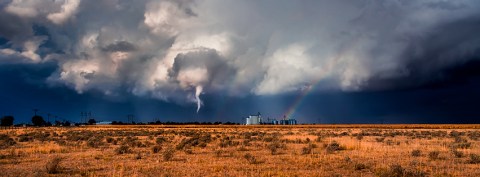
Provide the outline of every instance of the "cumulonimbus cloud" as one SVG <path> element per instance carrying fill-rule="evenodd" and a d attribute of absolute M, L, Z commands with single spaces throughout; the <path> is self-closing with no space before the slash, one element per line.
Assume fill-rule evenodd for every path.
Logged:
<path fill-rule="evenodd" d="M 472 0 L 448 1 L 437 0 L 415 1 L 402 1 L 390 0 L 378 2 L 366 1 L 234 1 L 216 0 L 208 1 L 186 0 L 179 1 L 165 0 L 113 1 L 109 0 L 89 1 L 72 0 L 54 1 L 12 1 L 0 3 L 0 37 L 6 41 L 0 44 L 0 63 L 37 63 L 54 60 L 59 68 L 47 79 L 49 83 L 66 85 L 81 93 L 94 89 L 109 95 L 127 91 L 135 95 L 150 97 L 181 103 L 189 102 L 197 104 L 197 112 L 202 104 L 201 93 L 223 92 L 232 95 L 272 95 L 295 91 L 306 87 L 317 86 L 316 89 L 337 89 L 351 91 L 370 89 L 386 89 L 399 86 L 398 78 L 420 78 L 409 83 L 420 84 L 426 80 L 435 79 L 435 73 L 443 69 L 478 57 L 480 53 L 480 35 L 476 34 L 480 27 L 478 23 L 480 16 L 480 2 Z"/>

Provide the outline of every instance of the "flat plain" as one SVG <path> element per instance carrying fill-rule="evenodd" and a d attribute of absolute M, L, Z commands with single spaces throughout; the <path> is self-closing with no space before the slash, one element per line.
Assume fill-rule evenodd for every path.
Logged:
<path fill-rule="evenodd" d="M 480 176 L 480 125 L 464 124 L 411 124 L 374 125 L 364 124 L 341 125 L 250 126 L 240 125 L 177 125 L 130 125 L 118 126 L 112 125 L 73 127 L 51 127 L 8 129 L 0 130 L 0 176 Z"/>

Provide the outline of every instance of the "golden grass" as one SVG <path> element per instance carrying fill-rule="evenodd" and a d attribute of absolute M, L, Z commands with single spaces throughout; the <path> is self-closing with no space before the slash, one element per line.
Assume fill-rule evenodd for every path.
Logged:
<path fill-rule="evenodd" d="M 51 128 L 34 128 L 10 130 L 0 130 L 0 134 L 5 134 L 14 139 L 16 144 L 0 150 L 0 176 L 336 176 L 367 176 L 392 175 L 392 165 L 401 165 L 404 176 L 410 174 L 433 176 L 480 176 L 480 164 L 470 163 L 469 154 L 480 154 L 480 125 L 446 124 L 439 125 L 419 124 L 409 125 L 405 124 L 383 125 L 352 124 L 350 125 L 313 125 L 279 126 L 183 125 L 174 126 L 170 125 L 110 126 L 106 125 L 98 126 Z M 59 173 L 48 175 L 45 166 L 54 157 L 61 158 Z M 468 147 L 455 149 L 465 154 L 461 158 L 455 157 L 451 151 L 453 143 L 468 143 Z M 153 153 L 152 149 L 158 137 L 167 140 L 160 143 L 161 149 L 159 153 Z M 176 149 L 172 159 L 165 161 L 164 156 L 169 147 Z M 123 144 L 129 147 L 131 153 L 119 154 L 115 151 Z M 342 150 L 329 152 L 327 147 L 336 141 Z M 431 159 L 428 154 L 433 151 L 440 151 L 439 159 Z M 33 137 L 33 141 L 19 142 L 21 136 Z M 412 150 L 421 150 L 421 155 L 417 157 L 411 155 Z M 271 149 L 273 143 L 282 144 L 272 153 Z M 254 156 L 255 162 L 245 158 L 246 153 Z M 107 143 L 108 137 L 113 138 L 113 142 Z M 303 150 L 310 147 L 311 152 Z M 48 134 L 47 138 L 41 138 Z M 185 146 L 181 147 L 182 141 Z"/>

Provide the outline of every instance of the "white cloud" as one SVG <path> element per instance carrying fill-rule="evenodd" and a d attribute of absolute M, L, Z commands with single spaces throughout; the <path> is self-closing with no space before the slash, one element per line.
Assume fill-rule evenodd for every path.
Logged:
<path fill-rule="evenodd" d="M 290 91 L 293 91 L 301 88 L 305 85 L 312 84 L 312 82 L 321 72 L 320 68 L 311 63 L 312 58 L 306 53 L 307 48 L 305 46 L 298 44 L 293 44 L 285 48 L 276 50 L 272 56 L 265 60 L 264 65 L 266 72 L 263 79 L 255 89 L 255 93 L 260 95 L 269 94 L 277 94 Z"/>
<path fill-rule="evenodd" d="M 40 36 L 25 41 L 23 44 L 21 52 L 10 48 L 1 49 L 0 52 L 5 57 L 15 58 L 18 60 L 22 60 L 20 61 L 15 61 L 20 63 L 22 62 L 33 63 L 37 63 L 42 61 L 41 55 L 37 54 L 38 47 L 48 38 L 44 36 Z"/>
<path fill-rule="evenodd" d="M 47 18 L 56 24 L 61 24 L 63 23 L 69 18 L 77 12 L 77 9 L 80 3 L 80 0 L 63 0 L 65 1 L 63 5 L 61 6 L 61 10 L 58 12 L 48 14 Z"/>
<path fill-rule="evenodd" d="M 151 1 L 146 5 L 147 9 L 144 15 L 145 18 L 144 23 L 147 27 L 149 27 L 152 33 L 159 35 L 165 35 L 174 36 L 180 33 L 180 29 L 184 26 L 188 25 L 187 19 L 189 14 L 186 14 L 184 10 L 179 8 L 179 5 L 174 2 L 168 1 Z"/>
<path fill-rule="evenodd" d="M 5 9 L 5 11 L 10 13 L 15 14 L 22 17 L 27 17 L 32 18 L 30 17 L 35 17 L 38 13 L 36 6 L 41 3 L 40 1 L 22 0 L 13 0 Z"/>
<path fill-rule="evenodd" d="M 63 82 L 74 87 L 77 92 L 82 93 L 87 89 L 89 88 L 89 83 L 90 83 L 92 79 L 94 79 L 96 73 L 99 72 L 99 64 L 91 61 L 85 60 L 78 60 L 74 62 L 69 62 L 62 65 L 60 75 L 58 79 Z"/>

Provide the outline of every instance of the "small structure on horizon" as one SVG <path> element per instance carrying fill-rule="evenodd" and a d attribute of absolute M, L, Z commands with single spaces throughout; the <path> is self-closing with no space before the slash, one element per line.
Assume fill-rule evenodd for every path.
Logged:
<path fill-rule="evenodd" d="M 257 115 L 250 115 L 250 116 L 246 118 L 246 122 L 245 125 L 295 125 L 297 124 L 297 120 L 292 118 L 287 118 L 285 114 L 283 118 L 284 119 L 279 120 L 267 118 L 267 120 L 265 121 L 263 120 L 261 115 L 259 111 Z"/>
<path fill-rule="evenodd" d="M 250 115 L 250 116 L 246 118 L 246 125 L 257 125 L 262 124 L 262 120 L 260 112 L 259 111 L 257 115 Z"/>
<path fill-rule="evenodd" d="M 112 122 L 110 121 L 100 121 L 102 122 L 97 122 L 96 125 L 112 125 Z"/>

